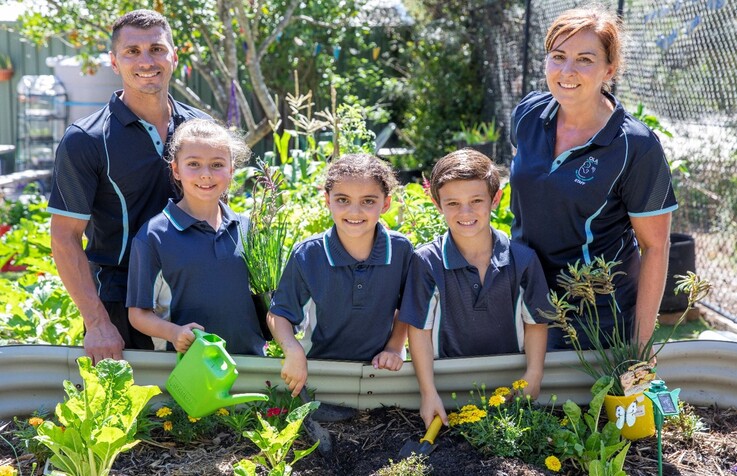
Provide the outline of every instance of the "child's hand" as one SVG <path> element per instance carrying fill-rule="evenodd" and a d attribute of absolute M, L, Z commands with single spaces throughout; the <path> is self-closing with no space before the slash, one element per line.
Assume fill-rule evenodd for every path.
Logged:
<path fill-rule="evenodd" d="M 308 373 L 307 370 L 307 360 L 304 352 L 300 353 L 295 353 L 293 352 L 285 357 L 281 373 L 281 377 L 292 393 L 291 392 L 292 397 L 297 397 L 306 382 Z"/>
<path fill-rule="evenodd" d="M 392 371 L 396 371 L 400 370 L 404 362 L 404 361 L 401 355 L 395 352 L 384 350 L 372 359 L 372 364 L 374 368 L 379 369 L 386 369 Z"/>
<path fill-rule="evenodd" d="M 186 352 L 194 341 L 195 336 L 191 329 L 198 329 L 204 331 L 204 327 L 196 323 L 189 323 L 178 327 L 171 342 L 177 352 L 184 353 Z"/>
<path fill-rule="evenodd" d="M 426 430 L 428 428 L 436 415 L 439 415 L 444 425 L 448 426 L 448 420 L 443 403 L 438 393 L 434 391 L 434 394 L 427 397 L 423 396 L 421 402 L 420 415 L 424 422 Z"/>

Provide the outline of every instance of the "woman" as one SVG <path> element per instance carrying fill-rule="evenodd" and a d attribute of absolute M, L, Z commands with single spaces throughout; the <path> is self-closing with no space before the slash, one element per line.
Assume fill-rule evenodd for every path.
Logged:
<path fill-rule="evenodd" d="M 591 261 L 598 256 L 622 262 L 615 270 L 626 272 L 615 277 L 618 326 L 642 346 L 652 335 L 666 279 L 671 213 L 677 208 L 668 164 L 658 139 L 649 128 L 632 117 L 609 91 L 622 63 L 622 34 L 619 20 L 614 13 L 595 7 L 567 10 L 555 20 L 547 32 L 545 70 L 549 93 L 532 92 L 514 109 L 511 139 L 517 150 L 511 166 L 512 207 L 515 217 L 512 236 L 535 249 L 541 259 L 549 287 L 556 289 L 556 275 L 570 263 Z M 607 300 L 598 305 L 601 335 L 610 335 L 614 326 L 614 314 Z M 564 342 L 562 330 L 550 329 L 548 349 L 571 348 Z M 582 348 L 592 347 L 579 323 L 574 322 Z"/>

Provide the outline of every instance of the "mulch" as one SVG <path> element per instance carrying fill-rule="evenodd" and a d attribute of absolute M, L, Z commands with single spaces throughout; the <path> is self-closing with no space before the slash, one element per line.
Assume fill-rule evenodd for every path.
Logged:
<path fill-rule="evenodd" d="M 316 452 L 296 463 L 293 474 L 297 476 L 369 476 L 389 464 L 390 460 L 397 461 L 399 451 L 406 441 L 417 441 L 423 434 L 423 426 L 417 412 L 392 407 L 361 411 L 354 419 L 345 422 L 321 423 L 332 434 L 334 441 L 334 453 L 326 457 Z M 112 476 L 144 475 L 149 476 L 197 476 L 233 475 L 232 465 L 241 459 L 254 454 L 257 450 L 251 443 L 229 432 L 219 434 L 212 438 L 185 446 L 166 441 L 142 442 L 130 452 L 122 455 L 116 461 Z M 690 439 L 680 430 L 665 428 L 662 438 L 664 475 L 734 475 L 737 471 L 737 409 L 721 409 L 713 406 L 692 409 L 709 431 L 695 432 Z M 427 458 L 433 475 L 463 476 L 488 475 L 515 476 L 549 475 L 553 473 L 517 460 L 482 456 L 462 438 L 444 428 L 436 440 L 436 450 Z M 627 458 L 625 470 L 631 476 L 652 476 L 658 474 L 657 438 L 653 437 L 633 442 Z M 16 464 L 14 456 L 6 444 L 0 451 L 0 464 Z M 21 457 L 23 475 L 30 474 L 32 458 Z M 298 440 L 295 447 L 306 448 L 307 441 Z M 577 474 L 571 470 L 564 467 L 563 474 Z M 6 428 L 4 436 L 10 439 Z"/>

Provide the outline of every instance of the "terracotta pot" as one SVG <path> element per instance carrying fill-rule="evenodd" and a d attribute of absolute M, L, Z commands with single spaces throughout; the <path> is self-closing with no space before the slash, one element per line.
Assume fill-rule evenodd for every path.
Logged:
<path fill-rule="evenodd" d="M 605 395 L 604 405 L 609 420 L 615 423 L 620 430 L 623 437 L 632 440 L 642 439 L 654 435 L 656 430 L 654 419 L 654 412 L 651 400 L 642 393 L 639 393 L 628 396 L 619 396 Z"/>
<path fill-rule="evenodd" d="M 14 74 L 14 70 L 12 69 L 0 69 L 0 81 L 8 81 L 12 78 Z"/>

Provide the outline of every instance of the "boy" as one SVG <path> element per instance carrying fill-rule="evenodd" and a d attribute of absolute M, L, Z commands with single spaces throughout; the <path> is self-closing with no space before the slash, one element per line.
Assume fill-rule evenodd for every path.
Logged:
<path fill-rule="evenodd" d="M 508 236 L 490 227 L 490 215 L 501 199 L 499 172 L 489 158 L 473 149 L 463 149 L 451 153 L 439 160 L 433 169 L 431 179 L 432 200 L 447 222 L 448 232 L 416 250 L 411 263 L 399 316 L 400 321 L 409 324 L 409 342 L 412 359 L 420 387 L 422 401 L 420 412 L 427 427 L 437 414 L 447 426 L 447 418 L 442 401 L 434 385 L 433 372 L 433 358 L 439 358 L 525 352 L 527 357 L 527 370 L 522 378 L 529 383 L 526 392 L 534 398 L 538 395 L 542 378 L 547 338 L 547 322 L 538 311 L 551 309 L 546 297 L 549 291 L 538 259 L 533 251 L 522 244 L 509 242 Z"/>

